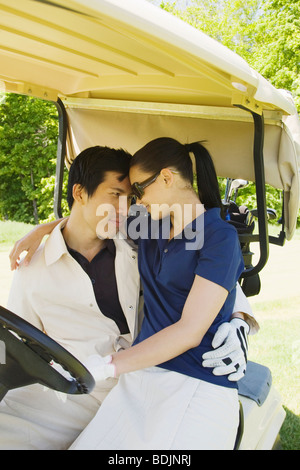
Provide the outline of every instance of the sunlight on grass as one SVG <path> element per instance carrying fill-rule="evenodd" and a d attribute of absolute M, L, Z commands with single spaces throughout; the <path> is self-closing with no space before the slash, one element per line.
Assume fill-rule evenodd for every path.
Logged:
<path fill-rule="evenodd" d="M 282 402 L 287 415 L 280 433 L 281 437 L 281 443 L 284 450 L 300 450 L 300 407 L 299 394 L 300 372 L 300 296 L 289 299 L 281 299 L 276 301 L 260 303 L 256 304 L 255 314 L 259 321 L 261 329 L 258 334 L 249 338 L 249 359 L 267 366 L 271 370 L 273 379 L 273 384 L 280 394 L 282 398 Z"/>
<path fill-rule="evenodd" d="M 19 240 L 21 238 L 33 228 L 33 225 L 22 223 L 10 221 L 0 221 L 0 251 L 6 251 L 10 249 L 13 245 L 15 241 Z"/>

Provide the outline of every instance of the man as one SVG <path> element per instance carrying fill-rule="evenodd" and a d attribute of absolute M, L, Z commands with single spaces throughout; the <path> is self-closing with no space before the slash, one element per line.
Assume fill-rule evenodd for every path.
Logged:
<path fill-rule="evenodd" d="M 93 354 L 105 356 L 130 346 L 138 330 L 140 305 L 142 300 L 138 274 L 136 249 L 122 235 L 111 238 L 119 229 L 127 215 L 127 197 L 132 192 L 128 176 L 130 157 L 125 151 L 96 146 L 85 150 L 75 160 L 70 169 L 68 188 L 68 201 L 71 211 L 69 219 L 59 222 L 45 243 L 33 256 L 28 267 L 21 263 L 15 274 L 7 307 L 42 330 L 68 350 L 83 363 Z M 9 392 L 0 405 L 0 449 L 67 449 L 93 417 L 107 394 L 116 383 L 116 379 L 110 379 L 98 382 L 90 395 L 64 396 L 37 384 Z M 34 229 L 38 240 L 51 231 L 56 222 L 47 226 L 41 226 Z M 21 243 L 12 255 L 13 266 L 20 251 L 25 245 Z M 236 306 L 235 310 L 251 314 L 251 309 L 246 304 L 246 308 Z M 108 210 L 101 211 L 101 206 Z"/>

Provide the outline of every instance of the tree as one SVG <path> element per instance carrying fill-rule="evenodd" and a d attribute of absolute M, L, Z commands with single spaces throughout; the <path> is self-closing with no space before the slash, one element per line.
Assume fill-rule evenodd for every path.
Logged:
<path fill-rule="evenodd" d="M 43 186 L 47 188 L 47 179 L 52 178 L 55 173 L 55 166 L 58 131 L 58 115 L 55 104 L 22 95 L 8 94 L 0 109 L 0 216 L 7 219 L 31 223 L 37 223 L 42 219 L 46 219 L 53 209 L 49 210 L 49 194 L 43 188 L 41 181 L 44 177 Z"/>
<path fill-rule="evenodd" d="M 161 2 L 161 8 L 175 15 L 216 40 L 245 58 L 250 53 L 252 42 L 253 30 L 255 22 L 261 13 L 261 7 L 264 0 L 191 0 L 186 8 L 178 8 L 178 2 Z"/>
<path fill-rule="evenodd" d="M 263 14 L 261 14 L 256 24 L 255 31 L 255 38 L 252 45 L 252 53 L 248 60 L 251 66 L 259 72 L 276 87 L 288 90 L 292 93 L 299 112 L 300 112 L 300 0 L 267 0 L 263 6 Z"/>

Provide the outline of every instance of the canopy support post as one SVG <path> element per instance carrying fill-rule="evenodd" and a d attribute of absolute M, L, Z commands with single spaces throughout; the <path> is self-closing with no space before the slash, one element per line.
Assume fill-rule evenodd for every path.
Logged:
<path fill-rule="evenodd" d="M 264 157 L 263 153 L 264 139 L 264 119 L 263 114 L 259 114 L 242 106 L 238 106 L 252 113 L 254 124 L 254 135 L 253 156 L 255 176 L 256 194 L 258 217 L 259 236 L 258 236 L 260 248 L 260 257 L 256 266 L 252 266 L 244 271 L 241 276 L 243 278 L 253 276 L 259 273 L 267 263 L 269 255 L 269 245 L 268 226 L 266 202 L 265 175 L 264 166 Z"/>
<path fill-rule="evenodd" d="M 62 211 L 61 207 L 62 195 L 63 177 L 66 151 L 67 127 L 67 115 L 62 101 L 58 98 L 57 102 L 55 102 L 58 111 L 59 123 L 59 132 L 57 150 L 56 175 L 55 179 L 54 200 L 54 212 L 56 219 L 61 218 L 62 216 Z"/>
<path fill-rule="evenodd" d="M 254 122 L 254 146 L 253 151 L 255 175 L 258 221 L 259 233 L 260 257 L 256 266 L 251 270 L 249 274 L 253 275 L 261 271 L 267 262 L 269 255 L 269 245 L 268 228 L 267 213 L 266 200 L 265 177 L 263 149 L 264 141 L 264 117 L 251 111 Z"/>

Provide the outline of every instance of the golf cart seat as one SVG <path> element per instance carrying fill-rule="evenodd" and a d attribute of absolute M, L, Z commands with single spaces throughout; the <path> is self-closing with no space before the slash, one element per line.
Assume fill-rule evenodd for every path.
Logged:
<path fill-rule="evenodd" d="M 249 361 L 247 367 L 245 376 L 239 381 L 238 386 L 240 405 L 240 423 L 235 446 L 235 450 L 244 450 L 256 448 L 258 450 L 270 449 L 272 443 L 277 442 L 277 437 L 280 429 L 285 418 L 285 413 L 281 405 L 281 400 L 280 396 L 272 384 L 272 374 L 268 367 Z M 244 422 L 247 422 L 247 427 L 244 427 Z M 253 442 L 253 447 L 250 446 Z"/>

